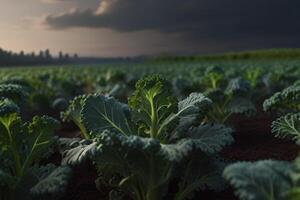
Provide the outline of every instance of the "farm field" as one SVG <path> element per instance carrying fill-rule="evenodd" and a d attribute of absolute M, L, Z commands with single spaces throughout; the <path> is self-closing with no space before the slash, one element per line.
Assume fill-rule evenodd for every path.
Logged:
<path fill-rule="evenodd" d="M 186 199 L 223 200 L 239 199 L 252 200 L 300 200 L 300 159 L 298 155 L 300 148 L 300 59 L 295 57 L 275 59 L 233 59 L 228 59 L 166 59 L 148 60 L 137 63 L 60 66 L 20 67 L 0 68 L 0 200 L 37 199 L 97 200 L 102 199 L 121 200 L 182 200 Z"/>

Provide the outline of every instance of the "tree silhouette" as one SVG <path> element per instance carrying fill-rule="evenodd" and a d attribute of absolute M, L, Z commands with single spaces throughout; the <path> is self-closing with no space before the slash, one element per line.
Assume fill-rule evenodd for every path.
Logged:
<path fill-rule="evenodd" d="M 43 51 L 42 50 L 37 54 L 34 53 L 36 52 L 33 52 L 26 54 L 23 50 L 18 53 L 15 53 L 11 51 L 7 51 L 1 48 L 0 49 L 0 66 L 12 66 L 23 65 L 21 66 L 28 65 L 40 65 L 61 64 L 66 64 L 74 62 L 79 58 L 77 54 L 76 54 L 72 57 L 70 57 L 68 53 L 64 54 L 60 51 L 57 57 L 52 56 L 49 49 L 47 49 Z"/>

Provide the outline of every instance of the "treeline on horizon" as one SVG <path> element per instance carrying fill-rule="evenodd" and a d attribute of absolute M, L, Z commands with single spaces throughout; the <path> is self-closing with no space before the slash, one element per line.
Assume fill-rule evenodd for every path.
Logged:
<path fill-rule="evenodd" d="M 35 52 L 29 53 L 25 53 L 24 51 L 18 52 L 20 53 L 15 53 L 11 51 L 7 51 L 0 48 L 0 66 L 24 66 L 43 65 L 62 64 L 66 64 L 76 62 L 79 58 L 77 54 L 75 54 L 71 56 L 67 53 L 59 52 L 59 53 L 58 57 L 56 57 L 52 56 L 49 49 L 43 50 L 45 51 L 41 50 L 37 55 Z"/>
<path fill-rule="evenodd" d="M 158 61 L 201 61 L 228 60 L 240 60 L 261 59 L 275 59 L 273 60 L 280 59 L 300 59 L 300 49 L 294 48 L 296 49 L 273 49 L 259 50 L 251 51 L 235 52 L 219 54 L 197 56 L 161 56 L 156 58 L 155 60 Z"/>

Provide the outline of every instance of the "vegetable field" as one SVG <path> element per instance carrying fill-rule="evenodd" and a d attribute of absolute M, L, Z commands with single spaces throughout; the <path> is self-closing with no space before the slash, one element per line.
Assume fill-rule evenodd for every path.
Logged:
<path fill-rule="evenodd" d="M 118 200 L 183 200 L 187 199 L 222 200 L 300 200 L 300 194 L 300 124 L 300 61 L 296 59 L 282 59 L 276 60 L 251 59 L 247 60 L 202 61 L 198 60 L 158 60 L 141 63 L 81 66 L 34 67 L 0 68 L 0 200 L 38 199 L 97 200 L 103 199 Z"/>

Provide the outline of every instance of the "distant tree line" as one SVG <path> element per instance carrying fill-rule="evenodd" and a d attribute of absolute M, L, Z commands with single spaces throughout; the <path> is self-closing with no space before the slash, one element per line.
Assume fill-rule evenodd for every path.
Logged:
<path fill-rule="evenodd" d="M 269 49 L 263 50 L 249 51 L 237 52 L 218 54 L 213 55 L 191 56 L 161 56 L 154 59 L 157 61 L 204 61 L 229 60 L 229 61 L 234 60 L 242 60 L 257 59 L 261 59 L 265 60 L 270 59 L 274 60 L 278 59 L 300 59 L 300 49 L 294 48 L 296 49 Z"/>
<path fill-rule="evenodd" d="M 0 49 L 0 66 L 21 66 L 38 65 L 42 65 L 63 64 L 67 64 L 75 62 L 77 62 L 79 58 L 77 54 L 75 54 L 71 56 L 67 53 L 59 52 L 58 56 L 56 57 L 52 56 L 49 49 L 47 49 L 43 51 L 40 51 L 37 55 L 35 52 L 29 53 L 25 53 L 24 51 L 18 52 L 20 53 L 15 53 L 11 51 L 6 51 L 1 48 Z"/>

